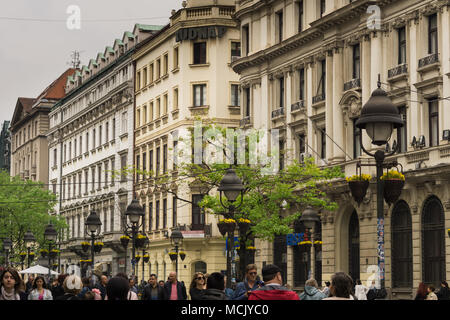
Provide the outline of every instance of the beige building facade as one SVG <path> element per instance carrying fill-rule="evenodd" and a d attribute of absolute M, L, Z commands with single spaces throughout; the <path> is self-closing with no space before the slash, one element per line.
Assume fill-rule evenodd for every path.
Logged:
<path fill-rule="evenodd" d="M 212 121 L 223 127 L 238 127 L 240 117 L 238 76 L 230 67 L 231 61 L 240 55 L 240 34 L 232 15 L 234 11 L 234 1 L 221 0 L 217 1 L 183 1 L 183 8 L 172 12 L 169 24 L 153 37 L 143 42 L 133 57 L 136 66 L 134 163 L 140 170 L 151 171 L 156 176 L 170 176 L 168 188 L 157 185 L 151 176 L 135 175 L 135 194 L 145 209 L 143 228 L 151 240 L 148 252 L 151 261 L 142 266 L 142 258 L 137 267 L 137 275 L 147 280 L 151 273 L 157 274 L 160 280 L 166 280 L 170 272 L 176 269 L 168 254 L 172 247 L 170 243 L 171 230 L 178 228 L 183 232 L 184 240 L 182 248 L 187 255 L 182 262 L 179 258 L 178 278 L 189 284 L 195 271 L 212 272 L 226 269 L 225 242 L 217 229 L 216 218 L 201 211 L 196 204 L 201 200 L 205 191 L 197 185 L 178 175 L 175 162 L 180 148 L 179 140 L 194 124 L 194 120 Z M 142 256 L 142 249 L 137 252 Z"/>
<path fill-rule="evenodd" d="M 377 87 L 379 74 L 382 88 L 387 91 L 405 121 L 404 129 L 394 130 L 388 148 L 399 147 L 399 152 L 386 160 L 397 160 L 403 167 L 406 183 L 399 201 L 390 207 L 385 204 L 385 279 L 390 298 L 413 298 L 419 282 L 431 283 L 437 286 L 439 282 L 450 278 L 450 241 L 446 230 L 450 228 L 449 152 L 448 131 L 450 127 L 450 44 L 450 3 L 446 1 L 348 1 L 342 0 L 278 1 L 240 0 L 237 4 L 235 17 L 240 24 L 242 44 L 242 57 L 232 63 L 232 68 L 240 74 L 241 98 L 241 126 L 280 131 L 280 147 L 284 150 L 286 162 L 312 156 L 320 166 L 340 165 L 348 176 L 356 174 L 356 162 L 374 163 L 373 159 L 364 154 L 359 143 L 360 131 L 354 126 L 363 106 Z M 278 261 L 284 267 L 287 282 L 300 291 L 311 269 L 311 275 L 322 281 L 329 280 L 334 272 L 343 271 L 367 283 L 376 278 L 377 264 L 377 244 L 376 181 L 372 180 L 367 196 L 360 206 L 352 199 L 347 182 L 335 181 L 327 193 L 340 206 L 336 212 L 321 212 L 321 223 L 315 235 L 323 241 L 323 246 L 310 249 L 311 265 L 306 264 L 303 251 L 279 238 L 273 243 L 261 243 L 261 252 L 256 258 L 259 265 Z M 367 150 L 376 150 L 364 132 L 362 141 Z M 375 167 L 363 167 L 363 172 L 375 176 Z M 295 232 L 303 232 L 302 226 L 298 226 Z"/>

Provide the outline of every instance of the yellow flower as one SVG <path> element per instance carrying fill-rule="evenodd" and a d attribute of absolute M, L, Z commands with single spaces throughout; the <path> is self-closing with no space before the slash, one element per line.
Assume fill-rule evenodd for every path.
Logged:
<path fill-rule="evenodd" d="M 321 245 L 323 244 L 323 242 L 319 240 L 318 240 L 314 242 L 314 244 Z"/>
<path fill-rule="evenodd" d="M 303 241 L 298 244 L 300 245 L 308 245 L 306 244 L 312 245 L 312 242 L 310 241 Z"/>
<path fill-rule="evenodd" d="M 104 246 L 104 243 L 102 242 L 95 242 L 94 245 L 97 246 Z"/>
<path fill-rule="evenodd" d="M 241 218 L 237 221 L 240 223 L 246 223 L 250 224 L 251 222 L 249 219 Z"/>
<path fill-rule="evenodd" d="M 363 174 L 359 175 L 354 175 L 346 178 L 347 183 L 348 182 L 353 181 L 370 181 L 372 178 L 373 177 L 369 174 Z"/>
<path fill-rule="evenodd" d="M 381 180 L 405 180 L 405 176 L 401 173 L 395 170 L 391 170 L 388 172 L 383 174 L 383 175 L 381 178 Z"/>
<path fill-rule="evenodd" d="M 252 246 L 249 246 L 245 249 L 252 250 L 256 250 L 256 247 Z"/>
<path fill-rule="evenodd" d="M 220 218 L 219 223 L 235 223 L 237 222 L 233 219 L 221 219 Z"/>

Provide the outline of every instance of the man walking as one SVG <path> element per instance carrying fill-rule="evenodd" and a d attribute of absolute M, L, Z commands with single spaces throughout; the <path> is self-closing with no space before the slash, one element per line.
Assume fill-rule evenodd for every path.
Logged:
<path fill-rule="evenodd" d="M 164 293 L 167 301 L 168 300 L 187 300 L 187 295 L 185 285 L 181 282 L 177 281 L 177 276 L 176 272 L 171 272 L 169 275 L 169 280 L 165 283 L 164 288 Z"/>
<path fill-rule="evenodd" d="M 99 289 L 101 296 L 102 300 L 104 300 L 106 295 L 106 286 L 108 282 L 108 279 L 106 275 L 101 275 L 100 280 L 100 282 L 96 284 L 95 288 Z"/>
<path fill-rule="evenodd" d="M 272 265 L 267 265 L 262 269 L 262 273 L 264 284 L 264 286 L 255 290 L 250 293 L 249 300 L 299 300 L 298 294 L 288 289 L 282 285 L 283 281 L 281 274 L 281 270 L 278 266 L 271 264 Z"/>
<path fill-rule="evenodd" d="M 163 287 L 161 287 L 158 283 L 156 274 L 151 274 L 149 281 L 149 282 L 145 287 L 143 293 L 142 300 L 148 300 L 146 301 L 155 300 L 166 300 Z"/>
<path fill-rule="evenodd" d="M 248 300 L 249 293 L 253 291 L 262 286 L 261 282 L 257 280 L 257 268 L 255 264 L 250 264 L 246 266 L 246 272 L 245 276 L 244 281 L 237 284 L 236 288 L 232 297 L 232 300 Z"/>

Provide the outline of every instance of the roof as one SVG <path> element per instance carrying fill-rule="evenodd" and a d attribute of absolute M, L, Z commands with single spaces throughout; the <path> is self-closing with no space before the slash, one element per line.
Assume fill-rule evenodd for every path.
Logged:
<path fill-rule="evenodd" d="M 64 97 L 65 95 L 65 84 L 67 83 L 67 79 L 75 73 L 76 69 L 72 68 L 69 68 L 54 81 L 40 94 L 36 100 L 43 99 L 49 99 L 58 100 Z"/>
<path fill-rule="evenodd" d="M 137 29 L 139 29 L 141 31 L 157 31 L 161 30 L 164 26 L 165 25 L 153 25 L 139 24 L 135 24 L 134 31 Z"/>

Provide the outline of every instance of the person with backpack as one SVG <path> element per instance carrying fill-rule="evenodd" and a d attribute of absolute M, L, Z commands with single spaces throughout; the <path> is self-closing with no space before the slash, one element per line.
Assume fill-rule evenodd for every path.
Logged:
<path fill-rule="evenodd" d="M 326 295 L 318 289 L 318 284 L 316 280 L 314 279 L 308 279 L 305 284 L 305 288 L 304 292 L 299 295 L 300 300 L 321 300 L 327 297 L 327 295 Z"/>

